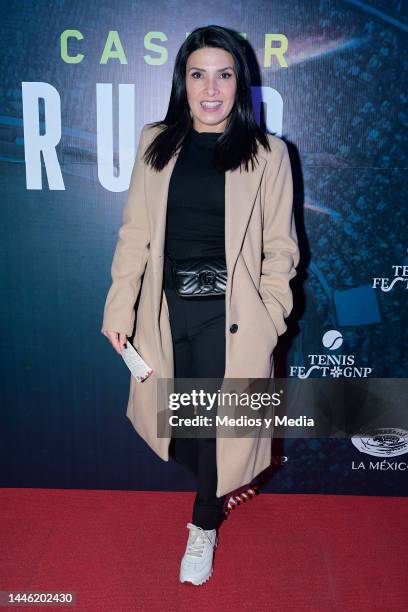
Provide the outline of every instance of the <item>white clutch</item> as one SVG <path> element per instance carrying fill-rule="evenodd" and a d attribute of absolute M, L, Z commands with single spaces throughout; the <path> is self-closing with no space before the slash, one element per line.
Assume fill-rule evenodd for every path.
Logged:
<path fill-rule="evenodd" d="M 132 374 L 135 378 L 137 382 L 144 382 L 153 372 L 149 365 L 144 361 L 140 355 L 129 341 L 127 341 L 125 347 L 122 348 L 121 351 L 122 356 L 125 362 Z"/>

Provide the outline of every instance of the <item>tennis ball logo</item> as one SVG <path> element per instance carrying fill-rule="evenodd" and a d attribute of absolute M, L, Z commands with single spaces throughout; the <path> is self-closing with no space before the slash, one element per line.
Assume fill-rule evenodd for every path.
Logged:
<path fill-rule="evenodd" d="M 323 346 L 330 350 L 336 350 L 342 346 L 343 342 L 343 338 L 341 333 L 337 330 L 329 330 L 323 335 L 322 342 Z"/>

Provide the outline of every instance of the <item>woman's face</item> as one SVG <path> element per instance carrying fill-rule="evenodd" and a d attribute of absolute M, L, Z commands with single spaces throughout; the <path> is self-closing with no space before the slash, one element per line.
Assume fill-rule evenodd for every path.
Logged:
<path fill-rule="evenodd" d="M 206 47 L 195 51 L 188 57 L 186 68 L 186 86 L 188 103 L 193 121 L 193 127 L 200 132 L 223 132 L 226 126 L 228 117 L 234 105 L 236 90 L 236 79 L 233 56 L 222 48 Z"/>

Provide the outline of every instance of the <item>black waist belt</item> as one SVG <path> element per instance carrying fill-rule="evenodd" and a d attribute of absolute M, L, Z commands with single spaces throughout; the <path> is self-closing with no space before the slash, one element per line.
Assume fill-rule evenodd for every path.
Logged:
<path fill-rule="evenodd" d="M 175 258 L 165 251 L 165 256 L 170 263 L 173 283 L 173 286 L 177 294 L 182 297 L 201 297 L 225 295 L 227 280 L 227 271 L 225 257 L 214 255 L 195 256 L 184 258 Z"/>

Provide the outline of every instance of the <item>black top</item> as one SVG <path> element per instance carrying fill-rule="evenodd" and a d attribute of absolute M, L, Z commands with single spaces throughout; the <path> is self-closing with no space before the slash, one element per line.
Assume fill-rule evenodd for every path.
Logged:
<path fill-rule="evenodd" d="M 225 256 L 224 222 L 225 200 L 225 173 L 216 169 L 213 160 L 214 146 L 221 133 L 209 132 L 199 132 L 191 127 L 183 143 L 170 179 L 168 196 L 165 241 L 165 252 L 175 257 L 183 258 L 193 256 L 210 255 Z"/>

